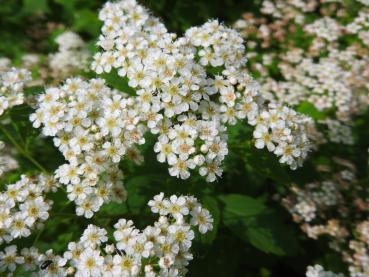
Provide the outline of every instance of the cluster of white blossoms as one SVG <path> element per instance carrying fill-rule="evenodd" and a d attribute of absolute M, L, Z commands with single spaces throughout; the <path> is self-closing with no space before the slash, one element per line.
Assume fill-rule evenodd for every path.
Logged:
<path fill-rule="evenodd" d="M 296 194 L 295 204 L 291 207 L 290 205 L 289 210 L 294 216 L 295 221 L 300 222 L 310 222 L 317 217 L 317 213 L 320 214 L 322 209 L 326 209 L 328 207 L 336 206 L 342 197 L 342 196 L 334 181 L 329 180 L 318 183 L 310 183 L 306 185 L 303 190 L 302 190 L 297 187 L 292 187 L 292 191 Z M 283 200 L 287 204 L 292 200 L 287 198 Z M 316 234 L 307 234 L 310 236 L 316 237 Z"/>
<path fill-rule="evenodd" d="M 369 266 L 369 221 L 365 220 L 358 224 L 357 223 L 356 230 L 357 234 L 356 238 L 349 242 L 349 247 L 351 252 L 345 254 L 345 260 L 350 264 L 349 269 L 350 275 L 354 277 L 369 277 L 369 272 L 368 270 Z"/>
<path fill-rule="evenodd" d="M 301 11 L 305 12 L 311 12 L 315 10 L 318 4 L 318 0 L 264 0 L 262 3 L 261 13 L 271 15 L 276 18 L 281 19 L 293 20 L 295 22 L 300 24 L 306 21 Z"/>
<path fill-rule="evenodd" d="M 78 34 L 70 31 L 65 31 L 56 37 L 55 41 L 58 46 L 57 51 L 47 55 L 32 52 L 23 54 L 20 58 L 20 64 L 17 64 L 17 67 L 28 70 L 33 73 L 32 80 L 27 80 L 27 87 L 51 85 L 58 84 L 68 78 L 89 70 L 89 61 L 91 57 L 86 44 Z M 1 57 L 0 60 L 0 73 L 11 70 L 12 63 L 10 59 Z M 34 101 L 32 96 L 28 96 L 25 102 L 31 105 Z"/>
<path fill-rule="evenodd" d="M 312 266 L 308 266 L 307 268 L 306 277 L 345 277 L 345 275 L 341 273 L 337 274 L 329 271 L 325 271 L 323 267 L 320 265 L 316 265 Z"/>
<path fill-rule="evenodd" d="M 339 24 L 336 20 L 330 17 L 323 17 L 321 18 L 316 20 L 311 24 L 305 26 L 305 30 L 309 33 L 314 34 L 317 38 L 322 38 L 330 42 L 336 41 L 342 34 L 344 27 Z"/>
<path fill-rule="evenodd" d="M 14 106 L 23 104 L 25 98 L 24 93 L 24 88 L 31 79 L 31 74 L 27 69 L 6 68 L 5 66 L 4 70 L 0 70 L 0 115 L 4 114 L 4 111 Z"/>
<path fill-rule="evenodd" d="M 240 119 L 245 119 L 258 130 L 256 138 L 260 140 L 262 135 L 270 151 L 281 157 L 280 161 L 294 168 L 301 164 L 310 147 L 304 132 L 304 123 L 300 123 L 301 119 L 295 112 L 285 107 L 264 107 L 263 102 L 258 92 L 258 86 L 245 71 L 246 58 L 244 54 L 245 49 L 242 38 L 237 32 L 224 26 L 217 21 L 210 21 L 200 27 L 190 28 L 182 38 L 176 39 L 176 35 L 169 33 L 163 24 L 156 18 L 152 17 L 146 9 L 137 4 L 135 0 L 127 0 L 113 3 L 107 2 L 98 17 L 104 22 L 98 44 L 104 50 L 95 55 L 92 67 L 97 73 L 109 72 L 115 67 L 119 76 L 128 81 L 128 85 L 136 90 L 137 107 L 143 120 L 152 133 L 159 136 L 154 148 L 159 162 L 168 162 L 170 175 L 186 179 L 190 176 L 190 169 L 195 169 L 211 183 L 222 175 L 221 162 L 228 153 L 227 140 L 227 124 L 233 125 Z M 260 149 L 263 144 L 258 143 Z"/>
<path fill-rule="evenodd" d="M 350 161 L 334 157 L 335 164 L 334 167 L 339 166 L 345 168 L 338 172 L 332 171 L 327 167 L 322 167 L 320 173 L 323 175 L 328 174 L 325 181 L 314 182 L 300 187 L 293 185 L 291 189 L 291 193 L 282 199 L 282 203 L 292 215 L 295 222 L 299 223 L 301 228 L 310 238 L 315 239 L 322 237 L 328 240 L 330 248 L 341 255 L 344 262 L 347 263 L 349 272 L 351 277 L 369 277 L 369 224 L 368 217 L 369 207 L 368 203 L 369 195 L 369 191 L 366 186 L 361 186 L 359 182 L 356 178 L 356 168 Z"/>
<path fill-rule="evenodd" d="M 364 5 L 369 6 L 369 0 L 356 0 L 359 2 L 363 4 Z"/>
<path fill-rule="evenodd" d="M 86 44 L 79 35 L 71 31 L 67 31 L 56 37 L 55 41 L 59 47 L 58 52 L 49 55 L 48 60 L 51 71 L 51 77 L 60 80 L 69 77 L 77 71 L 87 70 L 88 66 L 88 62 L 89 54 L 86 48 Z"/>
<path fill-rule="evenodd" d="M 11 67 L 11 60 L 9 58 L 5 57 L 0 57 L 0 72 L 3 72 L 7 70 Z"/>
<path fill-rule="evenodd" d="M 345 198 L 345 192 L 348 188 L 349 184 L 356 182 L 355 175 L 351 170 L 346 169 L 335 174 L 333 180 L 328 180 L 306 184 L 303 188 L 293 185 L 291 189 L 292 193 L 282 199 L 282 203 L 292 215 L 295 222 L 301 224 L 301 229 L 306 233 L 308 237 L 315 239 L 326 234 L 336 238 L 342 238 L 348 236 L 348 231 L 346 227 L 342 225 L 338 218 L 341 217 L 343 218 L 348 216 L 347 206 Z M 337 211 L 338 209 L 340 213 L 339 217 L 333 215 L 330 211 Z"/>
<path fill-rule="evenodd" d="M 294 51 L 294 55 L 287 53 L 284 58 L 285 63 L 280 64 L 280 69 L 282 74 L 285 78 L 287 83 L 277 84 L 273 91 L 273 83 L 266 83 L 265 91 L 272 91 L 279 94 L 286 93 L 286 95 L 278 95 L 280 101 L 293 101 L 291 104 L 295 105 L 304 101 L 309 101 L 318 111 L 324 111 L 335 110 L 336 118 L 342 121 L 348 121 L 352 113 L 356 112 L 357 100 L 350 83 L 352 76 L 357 71 L 346 71 L 343 61 L 337 59 L 337 53 L 332 52 L 329 57 L 321 58 L 318 62 L 314 62 L 314 57 L 303 57 L 302 52 Z M 280 86 L 285 87 L 280 91 L 276 91 Z M 341 52 L 341 55 L 346 54 Z"/>
<path fill-rule="evenodd" d="M 199 233 L 204 234 L 212 229 L 213 220 L 208 210 L 202 207 L 194 196 L 179 196 L 173 195 L 169 198 L 163 198 L 165 194 L 161 193 L 148 202 L 152 212 L 160 215 L 159 219 L 152 225 L 147 226 L 141 231 L 134 226 L 131 220 L 121 219 L 114 225 L 115 229 L 113 234 L 116 243 L 109 244 L 106 229 L 89 224 L 78 242 L 69 242 L 67 251 L 62 255 L 55 255 L 51 249 L 44 254 L 40 254 L 38 250 L 34 247 L 22 249 L 19 254 L 15 245 L 9 246 L 0 254 L 0 272 L 12 272 L 20 265 L 29 272 L 37 271 L 40 276 L 64 276 L 68 274 L 78 276 L 145 276 L 149 277 L 160 276 L 184 276 L 187 271 L 186 267 L 193 258 L 190 249 L 195 236 L 194 227 L 198 227 Z"/>
<path fill-rule="evenodd" d="M 320 112 L 319 119 L 315 119 L 315 128 L 310 128 L 315 133 L 308 133 L 309 138 L 317 145 L 326 142 L 353 144 L 352 127 L 351 123 L 354 117 L 368 110 L 369 98 L 369 63 L 367 47 L 361 45 L 356 39 L 352 39 L 352 35 L 356 34 L 359 38 L 368 37 L 369 17 L 365 7 L 361 8 L 355 20 L 344 18 L 347 14 L 345 3 L 341 1 L 263 1 L 262 17 L 258 18 L 251 14 L 245 14 L 244 19 L 236 22 L 235 26 L 247 40 L 250 70 L 260 76 L 256 79 L 260 84 L 260 91 L 262 96 L 271 102 L 298 108 L 302 106 L 306 107 L 307 102 L 312 105 Z M 308 49 L 299 46 L 300 36 L 306 38 Z M 317 9 L 322 16 L 316 18 L 310 17 Z M 289 34 L 302 30 L 298 39 Z M 349 41 L 341 44 L 341 41 Z"/>
<path fill-rule="evenodd" d="M 334 120 L 328 118 L 324 120 L 320 120 L 319 122 L 327 127 L 326 138 L 327 136 L 328 141 L 335 143 L 340 143 L 348 145 L 353 145 L 354 143 L 354 138 L 352 132 L 351 126 L 347 124 L 345 124 L 338 120 Z"/>
<path fill-rule="evenodd" d="M 0 141 L 0 177 L 5 173 L 9 171 L 11 171 L 18 168 L 18 163 L 16 159 L 14 158 L 13 153 L 14 155 L 13 150 L 15 150 L 8 145 L 7 145 L 2 141 Z"/>
<path fill-rule="evenodd" d="M 45 193 L 52 191 L 56 191 L 58 184 L 52 176 L 40 175 L 36 177 L 27 177 L 23 174 L 17 183 L 7 185 L 5 191 L 0 193 L 0 244 L 7 243 L 17 238 L 28 237 L 31 233 L 31 229 L 36 228 L 41 228 L 43 223 L 49 216 L 48 212 L 52 203 L 44 197 Z"/>
<path fill-rule="evenodd" d="M 122 173 L 119 167 L 119 162 L 126 153 L 135 152 L 135 144 L 143 144 L 145 141 L 143 137 L 145 126 L 139 123 L 140 115 L 134 98 L 127 97 L 124 93 L 113 90 L 104 85 L 104 81 L 100 79 L 93 79 L 89 81 L 84 81 L 78 78 L 67 79 L 65 84 L 56 88 L 49 88 L 38 98 L 38 109 L 30 117 L 34 127 L 39 128 L 42 124 L 42 134 L 53 137 L 54 144 L 62 153 L 67 161 L 55 171 L 55 175 L 59 182 L 67 186 L 68 198 L 77 204 L 76 214 L 91 218 L 94 212 L 98 211 L 102 204 L 112 200 L 118 202 L 124 201 L 126 197 L 126 192 L 122 182 Z"/>
<path fill-rule="evenodd" d="M 346 30 L 351 33 L 359 35 L 358 36 L 362 41 L 364 45 L 368 45 L 369 43 L 369 12 L 366 8 L 366 10 L 360 11 L 359 14 L 352 23 L 347 26 Z"/>

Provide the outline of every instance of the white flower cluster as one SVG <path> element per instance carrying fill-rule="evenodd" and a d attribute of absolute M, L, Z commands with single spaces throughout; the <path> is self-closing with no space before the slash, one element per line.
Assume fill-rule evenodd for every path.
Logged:
<path fill-rule="evenodd" d="M 303 160 L 307 157 L 309 147 L 308 140 L 306 133 L 310 123 L 310 119 L 303 115 L 297 113 L 292 109 L 288 108 L 285 106 L 278 106 L 274 104 L 269 104 L 269 109 L 264 111 L 257 117 L 256 121 L 257 123 L 253 135 L 255 139 L 255 146 L 259 149 L 266 147 L 269 151 L 273 152 L 278 156 L 281 163 L 286 163 L 293 169 L 303 165 L 302 164 Z M 294 135 L 299 134 L 298 137 Z"/>
<path fill-rule="evenodd" d="M 5 191 L 0 194 L 0 245 L 5 242 L 9 242 L 16 238 L 27 237 L 31 234 L 31 229 L 41 227 L 43 222 L 49 217 L 49 212 L 52 202 L 45 199 L 44 194 L 50 191 L 55 191 L 58 186 L 58 184 L 53 177 L 42 175 L 35 177 L 27 177 L 22 175 L 20 180 L 16 183 L 7 185 Z"/>
<path fill-rule="evenodd" d="M 351 277 L 368 277 L 369 245 L 369 223 L 367 216 L 369 210 L 368 199 L 368 191 L 366 187 L 361 187 L 355 177 L 356 167 L 348 160 L 332 157 L 336 164 L 347 168 L 337 173 L 330 172 L 328 167 L 320 169 L 330 173 L 331 180 L 313 183 L 306 185 L 303 189 L 293 186 L 291 194 L 282 199 L 282 203 L 289 211 L 293 216 L 294 221 L 301 224 L 301 228 L 311 239 L 317 239 L 323 236 L 329 239 L 329 247 L 333 250 L 342 255 L 342 260 L 347 263 Z M 318 268 L 311 268 L 309 276 L 322 276 L 317 274 L 325 274 Z"/>
<path fill-rule="evenodd" d="M 349 184 L 353 184 L 351 190 L 357 190 L 355 184 L 356 180 L 354 172 L 348 169 L 344 169 L 333 176 L 332 180 L 327 180 L 319 182 L 315 182 L 304 185 L 304 189 L 294 185 L 290 188 L 292 193 L 282 199 L 282 203 L 288 210 L 292 214 L 294 221 L 300 224 L 303 231 L 311 238 L 316 239 L 322 235 L 327 234 L 333 238 L 341 239 L 347 237 L 348 231 L 346 227 L 342 225 L 340 218 L 347 217 L 348 213 L 345 192 L 348 188 Z M 339 210 L 339 217 L 332 214 L 330 212 Z"/>
<path fill-rule="evenodd" d="M 87 50 L 84 42 L 81 37 L 77 34 L 71 31 L 67 31 L 56 37 L 55 41 L 59 47 L 58 52 L 49 55 L 49 67 L 51 70 L 51 76 L 59 80 L 69 77 L 77 71 L 87 70 L 88 66 L 88 62 L 89 54 Z"/>
<path fill-rule="evenodd" d="M 68 162 L 60 166 L 55 173 L 61 184 L 67 185 L 68 198 L 77 204 L 76 215 L 83 215 L 88 218 L 92 217 L 94 212 L 98 211 L 102 204 L 111 200 L 120 202 L 125 200 L 126 192 L 122 182 L 122 173 L 119 168 L 119 162 L 126 152 L 135 150 L 134 145 L 145 143 L 143 136 L 145 128 L 139 121 L 140 117 L 133 98 L 127 97 L 124 93 L 112 90 L 104 85 L 104 81 L 100 79 L 93 79 L 87 82 L 77 78 L 66 80 L 65 84 L 58 88 L 48 88 L 45 93 L 39 97 L 39 108 L 30 117 L 34 127 L 39 127 L 43 125 L 42 131 L 44 135 L 54 137 L 53 141 Z"/>
<path fill-rule="evenodd" d="M 368 110 L 369 64 L 366 43 L 362 45 L 352 38 L 352 33 L 357 34 L 368 32 L 368 13 L 364 6 L 359 10 L 356 19 L 352 23 L 347 25 L 355 15 L 354 11 L 345 10 L 347 4 L 342 1 L 295 1 L 265 0 L 263 4 L 263 17 L 256 17 L 252 14 L 245 14 L 244 19 L 236 23 L 236 27 L 248 41 L 248 56 L 251 61 L 249 64 L 250 70 L 260 76 L 257 80 L 261 86 L 261 95 L 273 103 L 285 104 L 305 110 L 310 112 L 306 102 L 310 103 L 320 112 L 319 117 L 325 120 L 315 119 L 315 128 L 311 128 L 312 133 L 307 132 L 309 137 L 317 146 L 323 142 L 331 142 L 349 144 L 353 144 L 352 129 L 350 122 L 354 117 Z M 303 48 L 299 43 L 302 37 L 306 38 L 308 49 Z M 289 34 L 302 30 L 297 39 Z M 313 11 L 322 15 L 318 17 L 313 17 Z M 308 26 L 304 22 L 311 22 Z M 276 66 L 279 71 L 276 75 Z"/>
<path fill-rule="evenodd" d="M 4 71 L 0 70 L 0 115 L 2 115 L 5 110 L 17 105 L 20 105 L 24 103 L 24 96 L 23 92 L 24 88 L 31 79 L 31 73 L 27 70 L 23 69 L 9 68 L 4 68 Z"/>
<path fill-rule="evenodd" d="M 149 277 L 160 276 L 184 276 L 187 271 L 186 267 L 193 258 L 190 249 L 195 235 L 193 227 L 197 226 L 202 235 L 212 229 L 213 220 L 208 210 L 204 209 L 193 196 L 178 196 L 173 195 L 169 198 L 164 198 L 164 194 L 160 193 L 149 202 L 152 212 L 160 214 L 159 218 L 152 226 L 148 226 L 141 231 L 135 228 L 131 220 L 120 219 L 115 225 L 114 237 L 117 244 L 108 244 L 107 230 L 90 224 L 86 229 L 78 242 L 69 242 L 68 249 L 62 256 L 54 255 L 52 250 L 48 250 L 45 254 L 40 255 L 36 248 L 23 249 L 18 255 L 16 246 L 8 246 L 4 252 L 0 252 L 0 271 L 14 271 L 17 265 L 23 265 L 27 271 L 38 270 L 40 276 L 65 276 L 70 273 L 76 276 L 107 276 L 145 276 Z"/>
<path fill-rule="evenodd" d="M 304 16 L 301 13 L 301 11 L 306 12 L 304 13 L 314 11 L 318 3 L 318 0 L 276 0 L 272 1 L 268 0 L 262 1 L 262 7 L 261 12 L 265 14 L 269 14 L 276 18 L 280 19 L 281 18 L 291 20 L 295 22 L 300 24 L 304 22 L 305 20 Z"/>
<path fill-rule="evenodd" d="M 349 247 L 352 253 L 345 253 L 345 260 L 350 264 L 349 269 L 350 275 L 354 277 L 365 277 L 369 276 L 368 268 L 369 264 L 369 221 L 365 220 L 356 225 L 356 238 L 349 242 Z"/>
<path fill-rule="evenodd" d="M 92 67 L 97 73 L 109 72 L 115 67 L 120 76 L 128 81 L 128 85 L 137 91 L 137 104 L 142 116 L 151 132 L 159 137 L 154 149 L 160 162 L 167 162 L 170 167 L 169 171 L 171 175 L 186 179 L 190 176 L 190 169 L 198 168 L 200 175 L 205 176 L 210 183 L 222 174 L 221 162 L 228 153 L 227 142 L 227 124 L 235 124 L 238 119 L 247 119 L 248 123 L 254 126 L 262 123 L 259 129 L 269 133 L 271 143 L 277 145 L 275 153 L 281 157 L 286 151 L 288 158 L 282 157 L 281 162 L 289 164 L 292 168 L 296 168 L 306 156 L 309 149 L 303 126 L 296 128 L 289 128 L 291 123 L 294 127 L 300 119 L 290 118 L 297 115 L 286 108 L 264 108 L 258 92 L 258 86 L 243 68 L 246 62 L 243 41 L 239 34 L 233 30 L 225 27 L 216 21 L 210 21 L 202 26 L 189 29 L 182 38 L 175 39 L 175 35 L 168 32 L 164 25 L 133 0 L 126 0 L 114 3 L 107 3 L 101 11 L 99 17 L 104 23 L 98 44 L 104 49 L 95 55 Z M 294 150 L 290 156 L 290 149 Z"/>
<path fill-rule="evenodd" d="M 317 213 L 321 213 L 321 211 L 329 207 L 337 205 L 342 197 L 342 196 L 336 185 L 333 181 L 330 180 L 319 183 L 310 183 L 306 185 L 303 190 L 296 187 L 291 188 L 296 195 L 296 203 L 289 212 L 293 213 L 297 213 L 294 216 L 296 220 L 301 217 L 298 221 L 306 222 L 310 222 L 317 217 Z"/>
<path fill-rule="evenodd" d="M 4 72 L 5 71 L 11 67 L 11 60 L 9 58 L 5 57 L 0 57 L 0 72 Z"/>
<path fill-rule="evenodd" d="M 364 5 L 369 6 L 369 0 L 356 0 L 359 2 L 363 4 Z"/>
<path fill-rule="evenodd" d="M 341 273 L 337 274 L 329 271 L 325 271 L 323 267 L 320 265 L 316 265 L 312 266 L 308 266 L 307 268 L 306 277 L 345 277 L 345 275 Z"/>
<path fill-rule="evenodd" d="M 357 16 L 353 22 L 346 27 L 347 31 L 354 34 L 357 34 L 360 39 L 361 39 L 364 45 L 368 45 L 369 43 L 369 11 L 367 10 L 362 10 L 364 11 L 360 11 L 359 15 Z"/>
<path fill-rule="evenodd" d="M 349 145 L 353 145 L 354 144 L 354 140 L 351 127 L 348 125 L 341 122 L 337 120 L 330 119 L 326 119 L 324 120 L 320 120 L 319 123 L 324 124 L 327 128 L 327 136 L 329 141 L 336 143 L 341 143 Z"/>
<path fill-rule="evenodd" d="M 343 121 L 347 121 L 349 118 L 356 103 L 355 100 L 354 95 L 348 82 L 350 72 L 345 71 L 339 60 L 334 57 L 321 58 L 318 63 L 312 58 L 300 58 L 302 59 L 295 63 L 281 65 L 281 71 L 286 80 L 294 84 L 290 89 L 291 93 L 295 93 L 302 96 L 302 101 L 308 101 L 311 103 L 320 111 L 332 109 L 336 109 L 336 114 L 337 118 Z"/>
<path fill-rule="evenodd" d="M 305 26 L 305 30 L 309 33 L 313 34 L 317 37 L 322 38 L 330 42 L 336 41 L 341 35 L 343 31 L 344 27 L 339 24 L 336 20 L 330 17 L 323 17 L 321 18 L 316 20 L 311 24 Z"/>

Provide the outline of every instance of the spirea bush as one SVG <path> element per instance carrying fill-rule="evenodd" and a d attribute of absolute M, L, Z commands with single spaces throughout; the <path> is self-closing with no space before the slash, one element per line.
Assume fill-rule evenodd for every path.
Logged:
<path fill-rule="evenodd" d="M 248 1 L 145 1 L 26 0 L 6 2 L 0 6 L 0 16 L 4 19 L 0 59 L 0 274 L 6 276 L 245 276 L 369 277 L 369 164 L 368 160 L 369 138 L 369 2 L 364 0 Z"/>

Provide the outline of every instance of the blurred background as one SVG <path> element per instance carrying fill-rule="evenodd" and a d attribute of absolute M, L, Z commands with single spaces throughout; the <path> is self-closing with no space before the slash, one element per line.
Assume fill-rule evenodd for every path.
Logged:
<path fill-rule="evenodd" d="M 151 143 L 144 146 L 145 162 L 141 167 L 125 161 L 126 185 L 129 195 L 127 205 L 110 204 L 105 206 L 93 220 L 96 224 L 107 227 L 113 224 L 119 218 L 124 217 L 134 219 L 139 228 L 153 221 L 151 215 L 145 204 L 157 192 L 194 194 L 210 209 L 217 221 L 222 210 L 211 196 L 223 193 L 239 193 L 265 199 L 274 214 L 260 219 L 266 227 L 255 231 L 257 248 L 243 239 L 242 230 L 237 230 L 237 226 L 231 230 L 220 223 L 216 228 L 216 232 L 196 241 L 193 252 L 195 258 L 189 266 L 189 276 L 220 276 L 271 277 L 304 276 L 306 267 L 318 258 L 322 260 L 333 269 L 342 270 L 339 254 L 320 255 L 326 253 L 327 245 L 323 239 L 318 242 L 307 239 L 293 222 L 289 214 L 275 201 L 270 196 L 278 192 L 279 188 L 269 179 L 270 175 L 278 176 L 280 182 L 289 181 L 289 174 L 297 174 L 307 178 L 302 171 L 287 174 L 275 160 L 266 160 L 263 151 L 257 153 L 253 146 L 241 144 L 252 137 L 249 129 L 239 124 L 231 129 L 230 140 L 231 152 L 226 161 L 226 174 L 217 184 L 205 184 L 201 178 L 193 177 L 188 183 L 168 176 L 166 167 L 156 162 Z M 98 11 L 106 1 L 98 0 L 0 0 L 0 57 L 9 57 L 15 65 L 21 63 L 22 56 L 26 53 L 40 53 L 46 55 L 57 51 L 58 46 L 54 39 L 68 29 L 79 34 L 87 44 L 90 52 L 94 54 L 96 41 L 100 32 L 101 23 L 98 19 Z M 169 30 L 180 35 L 191 26 L 199 25 L 212 18 L 216 18 L 230 26 L 246 12 L 257 13 L 261 1 L 251 0 L 142 0 L 138 1 L 164 21 Z M 74 215 L 73 203 L 65 207 L 66 195 L 62 190 L 53 196 L 55 217 L 51 216 L 42 234 L 37 234 L 24 240 L 24 245 L 32 244 L 36 239 L 36 245 L 42 249 L 54 248 L 56 252 L 64 250 L 68 242 L 79 237 L 81 232 L 90 221 Z M 37 138 L 38 131 L 32 130 L 27 118 L 17 119 L 17 108 L 10 114 L 19 121 L 21 132 L 25 137 L 34 134 L 30 150 L 48 170 L 54 169 L 62 162 L 62 156 L 53 146 L 51 140 Z M 32 166 L 20 156 L 20 167 L 17 171 L 7 175 L 1 181 L 2 185 L 18 179 L 21 172 L 27 171 L 32 172 Z M 275 168 L 275 172 L 265 172 L 264 168 Z M 88 77 L 93 77 L 94 73 L 84 73 Z M 276 242 L 272 248 L 267 243 Z M 277 236 L 278 242 L 274 241 Z"/>

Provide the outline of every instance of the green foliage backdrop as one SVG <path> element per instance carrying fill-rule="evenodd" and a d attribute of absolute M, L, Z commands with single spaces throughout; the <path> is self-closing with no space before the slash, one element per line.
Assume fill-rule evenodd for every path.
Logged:
<path fill-rule="evenodd" d="M 289 276 L 304 276 L 306 266 L 318 260 L 338 271 L 345 271 L 338 255 L 328 251 L 328 244 L 323 240 L 318 242 L 307 239 L 300 231 L 289 215 L 272 196 L 278 193 L 283 193 L 291 182 L 302 183 L 313 180 L 314 165 L 319 164 L 323 165 L 330 164 L 330 160 L 326 158 L 332 151 L 355 159 L 359 175 L 367 179 L 367 156 L 363 149 L 368 149 L 369 121 L 358 120 L 356 124 L 360 140 L 355 146 L 336 149 L 334 145 L 325 145 L 318 154 L 313 154 L 303 168 L 293 171 L 279 164 L 276 158 L 264 151 L 256 150 L 252 144 L 252 129 L 240 123 L 231 128 L 229 144 L 230 153 L 224 165 L 225 171 L 224 177 L 215 183 L 208 184 L 197 175 L 184 182 L 168 176 L 166 167 L 158 163 L 152 150 L 154 141 L 149 135 L 142 149 L 145 157 L 145 162 L 141 167 L 126 161 L 122 162 L 125 174 L 125 184 L 128 191 L 128 201 L 123 205 L 112 203 L 104 205 L 91 221 L 75 215 L 74 204 L 68 203 L 65 191 L 61 190 L 51 196 L 54 204 L 45 228 L 28 238 L 21 240 L 19 245 L 29 246 L 36 245 L 42 250 L 52 248 L 57 252 L 65 249 L 69 241 L 78 239 L 87 224 L 92 223 L 107 228 L 111 234 L 113 224 L 121 217 L 132 219 L 141 227 L 154 221 L 145 203 L 154 195 L 162 191 L 166 194 L 194 194 L 214 216 L 214 230 L 202 237 L 198 236 L 194 246 L 194 258 L 189 267 L 189 276 L 257 276 L 266 277 Z M 71 30 L 79 33 L 89 44 L 89 49 L 93 54 L 101 25 L 97 17 L 98 11 L 105 1 L 75 0 L 1 0 L 0 5 L 0 56 L 10 57 L 19 63 L 23 53 L 39 52 L 47 54 L 57 49 L 54 38 L 64 30 Z M 39 137 L 39 130 L 32 128 L 28 118 L 32 111 L 27 105 L 21 105 L 9 111 L 11 122 L 0 127 L 1 139 L 17 147 L 20 167 L 14 172 L 5 175 L 1 180 L 1 186 L 18 180 L 21 173 L 33 174 L 41 169 L 52 173 L 64 160 L 50 139 Z M 164 21 L 169 30 L 181 34 L 189 27 L 201 24 L 212 18 L 217 18 L 231 25 L 246 10 L 258 13 L 257 7 L 260 1 L 214 0 L 185 1 L 177 0 L 148 0 L 139 1 Z M 128 91 L 128 87 L 113 73 L 105 74 L 108 85 Z M 318 119 L 322 115 L 307 103 L 298 109 Z M 40 93 L 41 87 L 28 88 L 26 94 Z M 86 77 L 96 76 L 91 73 L 83 73 Z"/>

